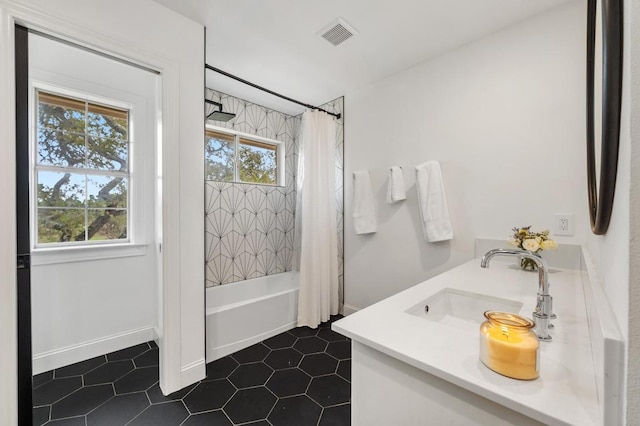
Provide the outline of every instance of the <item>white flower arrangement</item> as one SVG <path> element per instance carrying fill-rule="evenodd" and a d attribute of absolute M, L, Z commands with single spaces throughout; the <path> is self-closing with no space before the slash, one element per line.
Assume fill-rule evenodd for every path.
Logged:
<path fill-rule="evenodd" d="M 550 250 L 558 248 L 556 242 L 550 238 L 550 233 L 548 229 L 540 232 L 533 232 L 530 225 L 526 227 L 516 227 L 512 228 L 514 233 L 510 238 L 508 242 L 511 245 L 533 253 L 537 253 L 543 250 Z M 535 263 L 529 259 L 521 259 L 521 267 L 524 269 L 535 269 Z"/>

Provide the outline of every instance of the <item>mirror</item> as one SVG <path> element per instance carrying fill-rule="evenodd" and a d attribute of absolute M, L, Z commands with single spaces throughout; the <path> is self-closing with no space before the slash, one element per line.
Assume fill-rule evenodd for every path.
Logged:
<path fill-rule="evenodd" d="M 597 235 L 604 235 L 608 228 L 611 216 L 614 198 L 618 159 L 622 88 L 623 44 L 623 0 L 589 0 L 587 18 L 587 171 L 589 210 L 592 232 Z M 596 72 L 596 66 L 601 65 L 601 74 Z M 600 94 L 600 102 L 596 97 L 596 93 Z M 601 37 L 601 42 L 597 42 L 597 37 Z M 595 149 L 598 144 L 599 150 Z"/>

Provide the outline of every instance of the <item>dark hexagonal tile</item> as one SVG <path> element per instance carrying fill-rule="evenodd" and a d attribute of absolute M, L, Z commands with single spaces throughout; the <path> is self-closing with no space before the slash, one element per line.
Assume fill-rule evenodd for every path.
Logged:
<path fill-rule="evenodd" d="M 221 410 L 206 413 L 202 413 L 190 416 L 185 423 L 180 426 L 233 426 L 233 424 Z"/>
<path fill-rule="evenodd" d="M 300 352 L 304 354 L 316 353 L 323 352 L 327 346 L 327 342 L 317 337 L 308 337 L 306 338 L 301 338 L 297 340 L 293 347 Z"/>
<path fill-rule="evenodd" d="M 347 403 L 350 402 L 351 390 L 350 383 L 336 375 L 330 375 L 313 378 L 307 392 L 309 396 L 324 407 Z"/>
<path fill-rule="evenodd" d="M 48 426 L 85 426 L 85 418 L 84 416 L 80 416 L 78 417 L 68 418 L 57 420 L 53 420 L 45 424 Z"/>
<path fill-rule="evenodd" d="M 294 367 L 298 366 L 299 363 L 302 358 L 302 354 L 294 349 L 292 348 L 288 348 L 284 349 L 272 350 L 265 360 L 268 365 L 275 369 L 285 369 Z"/>
<path fill-rule="evenodd" d="M 130 423 L 126 426 L 146 426 L 169 425 L 179 425 L 190 415 L 181 401 L 176 401 L 159 404 L 155 404 L 150 406 Z"/>
<path fill-rule="evenodd" d="M 336 372 L 336 373 L 343 378 L 348 381 L 351 381 L 351 360 L 343 360 L 339 362 L 339 364 L 338 368 Z"/>
<path fill-rule="evenodd" d="M 344 317 L 343 315 L 337 314 L 335 315 L 331 315 L 329 320 L 321 323 L 319 326 L 319 328 L 330 328 L 332 323 Z"/>
<path fill-rule="evenodd" d="M 235 353 L 231 355 L 237 362 L 242 363 L 248 363 L 262 361 L 266 357 L 270 350 L 266 346 L 261 343 L 258 343 Z"/>
<path fill-rule="evenodd" d="M 125 425 L 148 407 L 150 404 L 144 392 L 123 395 L 117 395 L 87 415 L 87 426 L 102 426 Z"/>
<path fill-rule="evenodd" d="M 318 426 L 351 426 L 351 403 L 342 405 L 326 408 L 324 409 Z"/>
<path fill-rule="evenodd" d="M 290 334 L 285 332 L 268 339 L 263 342 L 266 346 L 272 349 L 280 349 L 290 347 L 294 344 L 297 338 Z"/>
<path fill-rule="evenodd" d="M 67 366 L 60 368 L 55 370 L 55 377 L 58 378 L 68 377 L 82 375 L 107 362 L 104 355 L 83 361 Z"/>
<path fill-rule="evenodd" d="M 49 419 L 50 413 L 50 409 L 51 407 L 47 405 L 42 407 L 33 408 L 32 412 L 33 418 L 33 426 L 41 426 L 46 423 Z"/>
<path fill-rule="evenodd" d="M 306 337 L 316 336 L 318 329 L 313 329 L 309 327 L 305 326 L 301 326 L 303 327 L 298 327 L 288 331 L 290 334 L 297 338 Z"/>
<path fill-rule="evenodd" d="M 88 373 L 84 377 L 84 384 L 85 386 L 89 385 L 111 383 L 117 380 L 134 369 L 134 366 L 131 360 L 124 360 L 122 361 L 108 362 Z"/>
<path fill-rule="evenodd" d="M 320 328 L 317 334 L 317 337 L 319 337 L 329 342 L 347 340 L 347 337 L 343 335 L 333 331 L 329 328 Z"/>
<path fill-rule="evenodd" d="M 148 397 L 152 404 L 163 402 L 174 401 L 179 400 L 185 397 L 198 383 L 193 384 L 187 387 L 166 396 L 164 396 L 160 388 L 159 383 L 155 383 L 151 388 L 147 389 L 146 393 Z"/>
<path fill-rule="evenodd" d="M 159 351 L 156 347 L 156 349 L 151 349 L 134 358 L 133 361 L 137 368 L 155 366 L 159 366 Z"/>
<path fill-rule="evenodd" d="M 214 410 L 222 408 L 229 398 L 237 391 L 226 378 L 218 380 L 202 382 L 185 397 L 183 401 L 186 406 L 191 413 L 196 413 Z"/>
<path fill-rule="evenodd" d="M 229 377 L 229 379 L 238 389 L 263 385 L 269 378 L 274 370 L 261 361 L 257 363 L 245 364 L 239 366 Z"/>
<path fill-rule="evenodd" d="M 249 389 L 239 390 L 224 407 L 225 412 L 234 423 L 244 423 L 258 420 L 265 419 L 273 407 L 277 399 L 275 396 L 264 387 L 258 387 Z"/>
<path fill-rule="evenodd" d="M 148 389 L 158 381 L 158 367 L 146 367 L 136 369 L 114 382 L 114 386 L 116 394 L 120 394 L 143 391 Z"/>
<path fill-rule="evenodd" d="M 57 402 L 52 405 L 51 416 L 52 419 L 59 419 L 83 415 L 87 414 L 110 399 L 114 396 L 113 388 L 111 384 L 84 387 Z"/>
<path fill-rule="evenodd" d="M 138 345 L 107 354 L 106 356 L 108 361 L 118 361 L 132 359 L 150 349 L 148 343 L 143 343 Z"/>
<path fill-rule="evenodd" d="M 305 392 L 312 378 L 299 369 L 295 368 L 276 371 L 269 380 L 266 385 L 275 395 L 281 398 L 301 394 Z"/>
<path fill-rule="evenodd" d="M 237 361 L 230 356 L 227 356 L 211 362 L 206 365 L 206 380 L 214 380 L 228 377 L 237 367 L 239 365 Z"/>
<path fill-rule="evenodd" d="M 72 377 L 52 380 L 42 385 L 33 391 L 33 405 L 38 406 L 50 404 L 55 402 L 77 390 L 82 387 L 82 378 L 77 376 Z"/>
<path fill-rule="evenodd" d="M 275 426 L 288 426 L 311 425 L 316 425 L 322 411 L 320 406 L 305 395 L 301 395 L 288 398 L 280 399 L 267 419 Z"/>
<path fill-rule="evenodd" d="M 33 376 L 32 381 L 32 386 L 34 389 L 52 380 L 53 380 L 53 370 L 51 370 L 46 372 L 38 374 Z"/>
<path fill-rule="evenodd" d="M 338 359 L 343 360 L 351 358 L 351 341 L 340 341 L 338 342 L 333 342 L 328 345 L 326 352 L 331 355 Z"/>
<path fill-rule="evenodd" d="M 146 342 L 148 343 L 150 348 L 153 349 L 158 349 L 158 346 L 155 341 L 151 340 L 153 341 Z"/>
<path fill-rule="evenodd" d="M 300 364 L 301 369 L 312 376 L 318 376 L 335 373 L 338 364 L 338 360 L 324 353 L 318 353 L 320 354 L 305 355 L 305 356 Z"/>

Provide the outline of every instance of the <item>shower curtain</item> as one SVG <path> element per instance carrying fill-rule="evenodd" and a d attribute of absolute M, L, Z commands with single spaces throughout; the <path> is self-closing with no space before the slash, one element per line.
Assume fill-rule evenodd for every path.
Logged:
<path fill-rule="evenodd" d="M 336 124 L 331 116 L 321 111 L 308 111 L 303 114 L 301 131 L 298 147 L 297 197 L 296 210 L 296 238 L 298 253 L 298 268 L 300 272 L 300 285 L 298 307 L 298 326 L 307 326 L 314 328 L 339 312 L 337 242 L 335 184 L 335 162 Z"/>

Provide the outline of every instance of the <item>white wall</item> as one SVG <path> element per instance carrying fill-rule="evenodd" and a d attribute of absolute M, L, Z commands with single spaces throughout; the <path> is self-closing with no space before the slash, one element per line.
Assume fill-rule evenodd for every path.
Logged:
<path fill-rule="evenodd" d="M 603 236 L 589 235 L 588 246 L 598 270 L 605 291 L 615 313 L 620 328 L 627 342 L 626 419 L 628 425 L 640 424 L 640 407 L 638 403 L 640 396 L 640 365 L 636 361 L 640 356 L 640 278 L 639 240 L 640 236 L 640 151 L 640 54 L 638 54 L 638 42 L 640 38 L 640 4 L 626 0 L 624 14 L 624 42 L 623 95 L 619 160 L 614 206 L 610 225 L 607 234 Z"/>
<path fill-rule="evenodd" d="M 640 49 L 640 1 L 626 1 L 627 22 L 630 28 L 627 46 L 629 61 L 629 83 L 624 92 L 629 94 L 631 99 L 630 119 L 631 156 L 630 211 L 630 237 L 631 241 L 630 254 L 630 275 L 628 292 L 629 298 L 629 324 L 628 339 L 629 343 L 627 359 L 634 361 L 628 363 L 627 376 L 627 401 L 632 402 L 627 404 L 627 424 L 632 425 L 640 424 L 640 368 L 640 341 L 640 254 L 640 200 Z"/>
<path fill-rule="evenodd" d="M 0 151 L 0 193 L 5 202 L 0 212 L 0 289 L 0 339 L 3 345 L 0 357 L 0 424 L 16 425 L 16 413 L 15 228 L 15 146 L 14 110 L 15 100 L 13 34 L 14 21 L 55 33 L 162 71 L 162 124 L 161 129 L 163 156 L 162 171 L 163 317 L 163 335 L 161 341 L 161 386 L 164 392 L 170 392 L 204 377 L 204 274 L 202 263 L 204 256 L 203 191 L 203 128 L 204 34 L 201 26 L 149 0 L 130 1 L 32 0 L 0 0 L 0 123 Z"/>
<path fill-rule="evenodd" d="M 550 12 L 501 31 L 359 91 L 346 94 L 346 124 L 345 303 L 348 307 L 362 308 L 470 259 L 474 254 L 474 239 L 478 237 L 507 239 L 513 226 L 533 225 L 537 229 L 553 229 L 554 213 L 575 213 L 575 237 L 556 238 L 562 242 L 584 242 L 587 227 L 585 155 L 584 142 L 585 8 L 583 2 L 573 2 Z M 414 166 L 429 159 L 441 162 L 454 234 L 452 242 L 428 243 L 424 241 L 418 218 Z M 361 237 L 354 234 L 352 219 L 352 171 L 369 169 L 378 210 L 378 233 Z M 385 204 L 387 168 L 393 165 L 403 166 L 408 199 L 400 204 Z"/>

